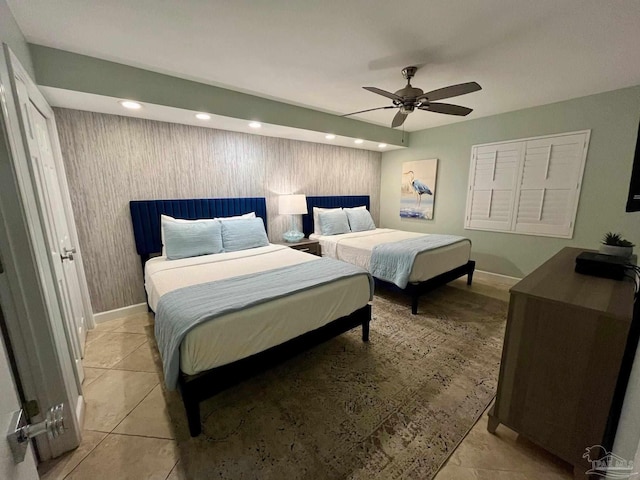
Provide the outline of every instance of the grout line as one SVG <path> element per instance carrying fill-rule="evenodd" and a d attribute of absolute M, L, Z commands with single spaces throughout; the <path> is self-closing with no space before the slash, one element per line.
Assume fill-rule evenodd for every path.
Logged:
<path fill-rule="evenodd" d="M 63 477 L 63 480 L 69 477 L 80 465 L 92 452 L 96 450 L 99 445 L 105 441 L 109 434 L 107 432 L 102 439 L 84 456 L 72 470 Z M 104 432 L 98 432 L 101 433 L 106 433 Z M 92 431 L 94 430 L 89 430 Z"/>
<path fill-rule="evenodd" d="M 160 386 L 160 382 L 158 381 L 140 401 L 126 414 L 123 418 L 109 433 L 109 434 L 113 434 L 115 429 L 137 408 L 151 393 L 159 384 Z M 141 372 L 144 373 L 148 373 L 146 372 Z M 114 433 L 117 434 L 121 434 L 119 433 Z"/>
<path fill-rule="evenodd" d="M 168 479 L 176 468 L 180 460 L 178 459 L 175 464 L 169 472 L 166 478 L 164 479 L 166 480 Z"/>
<path fill-rule="evenodd" d="M 148 438 L 164 440 L 172 441 L 177 443 L 177 439 L 173 438 L 162 437 L 147 435 L 132 434 L 126 433 L 117 432 L 113 432 L 108 434 L 109 435 L 116 435 L 133 437 L 142 438 Z"/>
<path fill-rule="evenodd" d="M 497 395 L 494 394 L 483 409 L 479 413 L 476 419 L 468 429 L 467 431 L 454 447 L 439 465 L 436 471 L 436 476 L 444 467 L 449 461 L 468 436 L 473 428 L 476 426 L 493 403 Z"/>
<path fill-rule="evenodd" d="M 125 360 L 134 353 L 140 348 L 146 344 L 148 344 L 148 340 L 145 340 L 145 342 L 141 344 L 117 362 L 111 367 L 107 368 L 110 370 L 117 370 L 132 371 L 132 370 L 120 369 L 115 368 L 115 366 L 119 364 Z M 133 371 L 137 371 L 135 370 L 133 370 Z"/>
<path fill-rule="evenodd" d="M 101 373 L 87 382 L 86 379 L 86 372 L 85 374 L 85 378 L 81 386 L 83 390 L 83 394 L 84 393 L 84 389 L 97 380 L 109 370 L 108 368 L 95 367 L 91 367 L 83 365 L 83 369 L 89 368 L 95 370 L 103 370 Z"/>

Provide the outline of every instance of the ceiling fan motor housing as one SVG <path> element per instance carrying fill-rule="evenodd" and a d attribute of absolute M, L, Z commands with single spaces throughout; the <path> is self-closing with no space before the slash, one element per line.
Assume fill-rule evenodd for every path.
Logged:
<path fill-rule="evenodd" d="M 414 76 L 417 71 L 417 67 L 413 66 L 409 66 L 402 69 L 402 73 L 403 77 L 404 78 L 409 81 Z"/>
<path fill-rule="evenodd" d="M 395 92 L 395 94 L 406 99 L 414 99 L 419 96 L 423 94 L 423 90 L 418 88 L 413 87 L 409 85 Z"/>

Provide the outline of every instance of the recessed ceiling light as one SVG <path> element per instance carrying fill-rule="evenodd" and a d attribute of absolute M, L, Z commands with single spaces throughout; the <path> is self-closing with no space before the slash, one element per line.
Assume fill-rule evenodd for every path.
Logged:
<path fill-rule="evenodd" d="M 333 134 L 327 134 L 325 137 L 326 139 L 331 140 L 336 138 L 337 137 Z"/>
<path fill-rule="evenodd" d="M 195 115 L 197 119 L 202 120 L 208 120 L 212 117 L 208 114 L 204 113 L 198 113 Z"/>
<path fill-rule="evenodd" d="M 364 141 L 361 139 L 357 139 L 353 141 L 355 142 L 354 143 L 358 144 L 362 144 Z"/>
<path fill-rule="evenodd" d="M 387 144 L 385 143 L 380 143 L 379 145 L 378 143 L 378 148 L 383 148 L 387 147 Z"/>
<path fill-rule="evenodd" d="M 128 100 L 124 100 L 119 102 L 122 106 L 128 109 L 131 109 L 136 110 L 142 108 L 141 104 L 137 102 Z"/>
<path fill-rule="evenodd" d="M 254 122 L 256 121 L 249 123 L 249 127 L 254 128 L 256 129 L 261 127 L 262 125 L 258 122 Z"/>

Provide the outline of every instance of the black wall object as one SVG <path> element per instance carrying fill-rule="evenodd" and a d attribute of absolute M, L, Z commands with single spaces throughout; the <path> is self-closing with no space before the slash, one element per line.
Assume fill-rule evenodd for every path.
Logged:
<path fill-rule="evenodd" d="M 631 179 L 628 200 L 626 210 L 628 212 L 640 211 L 640 125 L 639 127 L 638 136 L 636 145 L 634 162 Z"/>

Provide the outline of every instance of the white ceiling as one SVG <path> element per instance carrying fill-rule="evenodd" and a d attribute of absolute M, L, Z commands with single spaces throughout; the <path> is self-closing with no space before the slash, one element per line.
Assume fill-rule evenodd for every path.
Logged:
<path fill-rule="evenodd" d="M 393 91 L 405 86 L 399 69 L 410 64 L 422 65 L 412 84 L 426 91 L 455 83 L 478 81 L 484 90 L 450 100 L 475 109 L 469 119 L 640 84 L 640 0 L 325 0 L 319 1 L 261 0 L 208 1 L 102 0 L 95 2 L 83 0 L 7 0 L 28 41 L 208 83 L 337 114 L 390 104 L 387 100 L 360 88 L 369 85 Z M 461 120 L 460 118 L 425 112 L 414 112 L 404 124 L 409 132 Z M 389 126 L 394 110 L 358 115 L 361 120 Z"/>

